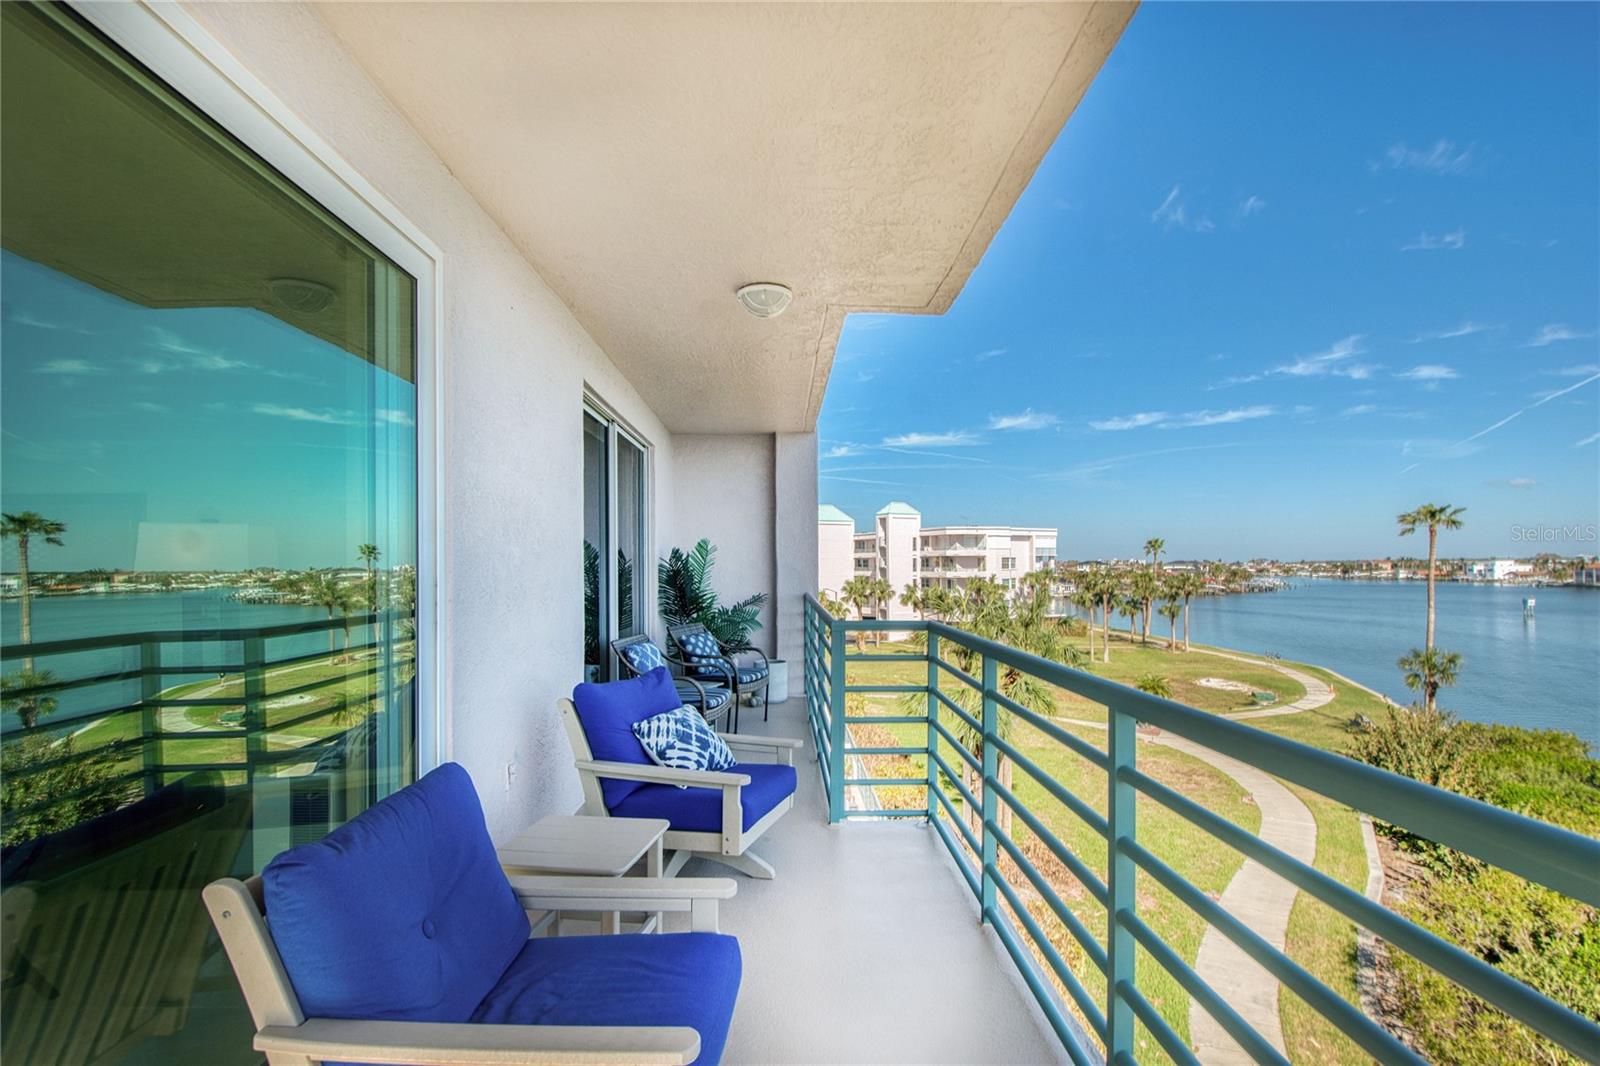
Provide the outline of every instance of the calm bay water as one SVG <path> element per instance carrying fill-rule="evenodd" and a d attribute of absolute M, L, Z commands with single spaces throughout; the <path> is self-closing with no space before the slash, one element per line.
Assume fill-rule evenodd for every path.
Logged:
<path fill-rule="evenodd" d="M 34 642 L 136 632 L 258 627 L 327 618 L 325 609 L 302 605 L 246 604 L 227 601 L 230 589 L 188 591 L 37 597 L 32 602 L 32 635 Z M 35 668 L 50 671 L 62 679 L 93 676 L 139 666 L 139 647 L 131 646 L 39 658 Z M 63 691 L 48 723 L 61 726 L 76 716 L 137 700 L 139 683 L 131 681 Z M 242 653 L 236 643 L 163 644 L 163 661 L 182 665 L 237 664 Z M 267 654 L 273 659 L 327 648 L 327 637 L 323 632 L 276 638 L 267 642 Z M 0 604 L 0 639 L 7 651 L 5 669 L 12 672 L 21 666 L 11 655 L 19 640 L 19 601 L 7 600 Z M 193 675 L 170 675 L 162 681 L 166 686 L 196 679 Z M 8 732 L 18 724 L 10 715 L 0 726 Z"/>
<path fill-rule="evenodd" d="M 1468 720 L 1571 731 L 1600 748 L 1600 590 L 1573 588 L 1524 589 L 1504 586 L 1441 583 L 1437 588 L 1437 646 L 1463 655 L 1459 684 L 1441 693 L 1440 705 Z M 1405 704 L 1417 697 L 1403 685 L 1395 660 L 1424 641 L 1426 600 L 1425 583 L 1309 580 L 1277 592 L 1199 598 L 1191 608 L 1194 641 L 1254 653 L 1270 653 L 1332 669 Z M 1522 600 L 1529 595 L 1537 599 L 1534 617 L 1525 619 Z"/>

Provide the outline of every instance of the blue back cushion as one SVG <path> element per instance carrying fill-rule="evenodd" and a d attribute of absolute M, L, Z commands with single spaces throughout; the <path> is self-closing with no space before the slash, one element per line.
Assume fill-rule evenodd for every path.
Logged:
<path fill-rule="evenodd" d="M 665 666 L 664 657 L 659 649 L 652 642 L 642 641 L 621 647 L 620 654 L 635 674 L 643 675 L 658 667 Z"/>
<path fill-rule="evenodd" d="M 573 690 L 573 700 L 594 760 L 651 765 L 651 761 L 632 730 L 634 723 L 683 706 L 669 671 L 664 665 L 636 678 L 605 683 L 581 683 Z M 600 788 L 608 811 L 641 786 L 640 782 L 602 779 Z"/>
<path fill-rule="evenodd" d="M 388 797 L 318 842 L 296 847 L 276 857 L 262 872 L 267 925 L 306 1015 L 310 1017 L 466 1022 L 528 940 L 529 922 L 497 861 L 473 783 L 464 769 L 453 763 L 439 766 L 416 783 Z"/>

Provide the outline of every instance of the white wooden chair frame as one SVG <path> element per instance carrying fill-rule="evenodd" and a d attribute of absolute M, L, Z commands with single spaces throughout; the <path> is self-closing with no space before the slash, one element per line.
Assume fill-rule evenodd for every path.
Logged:
<path fill-rule="evenodd" d="M 226 877 L 207 886 L 202 895 L 242 989 L 257 1030 L 252 1046 L 273 1066 L 312 1066 L 323 1061 L 376 1062 L 422 1066 L 506 1066 L 510 1064 L 562 1064 L 684 1066 L 699 1056 L 700 1036 L 693 1028 L 479 1024 L 306 1018 L 264 921 L 261 879 L 255 876 L 246 882 Z M 718 901 L 734 897 L 737 885 L 728 878 L 626 878 L 514 876 L 508 879 L 526 910 L 590 912 L 612 910 L 688 912 L 693 932 L 718 932 Z"/>
<path fill-rule="evenodd" d="M 773 866 L 746 850 L 793 807 L 794 795 L 786 797 L 746 831 L 743 827 L 741 789 L 751 782 L 749 775 L 736 772 L 690 771 L 650 765 L 595 760 L 575 707 L 570 698 L 557 701 L 574 757 L 584 797 L 584 815 L 608 817 L 600 784 L 601 778 L 721 789 L 722 832 L 668 830 L 663 839 L 664 847 L 673 853 L 664 870 L 667 877 L 676 874 L 693 856 L 715 861 L 757 879 L 775 878 Z M 790 738 L 733 734 L 718 734 L 736 753 L 743 750 L 769 754 L 776 763 L 793 766 L 793 754 L 803 743 Z"/>

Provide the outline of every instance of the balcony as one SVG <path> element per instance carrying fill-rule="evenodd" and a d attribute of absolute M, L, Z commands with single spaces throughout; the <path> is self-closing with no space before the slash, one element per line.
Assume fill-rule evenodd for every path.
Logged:
<path fill-rule="evenodd" d="M 1141 821 L 1160 807 L 1277 877 L 1291 897 L 1298 890 L 1582 1058 L 1593 1060 L 1600 1027 L 1219 815 L 1140 768 L 1139 731 L 1152 728 L 1347 805 L 1592 906 L 1600 904 L 1600 842 L 1050 662 L 934 621 L 854 622 L 835 619 L 808 597 L 804 695 L 830 822 L 912 820 L 930 826 L 1073 1062 L 1136 1061 L 1164 1053 L 1176 1062 L 1287 1062 L 1277 1028 L 1277 992 L 1286 989 L 1368 1055 L 1382 1062 L 1420 1062 L 1409 1046 L 1286 954 L 1249 906 L 1233 911 L 1176 872 Z M 1077 722 L 1072 730 L 1007 695 L 1001 677 L 1026 677 L 1094 702 L 1105 712 L 1105 726 Z M 1201 918 L 1230 958 L 1192 962 L 1154 930 L 1151 910 L 1169 900 Z M 851 651 L 851 634 L 866 630 L 906 634 L 921 654 Z M 1080 759 L 1103 784 L 1096 794 L 1077 795 L 1047 764 Z M 1066 844 L 1058 815 L 1073 818 L 1105 847 L 1087 850 Z M 894 663 L 906 681 L 864 684 L 859 671 L 872 663 Z M 869 760 L 905 759 L 912 772 L 878 777 Z M 1179 1003 L 1154 993 L 1161 980 L 1180 989 Z M 1181 1011 L 1190 1023 L 1188 1040 L 1172 1024 Z M 1265 979 L 1271 997 L 1251 994 Z"/>

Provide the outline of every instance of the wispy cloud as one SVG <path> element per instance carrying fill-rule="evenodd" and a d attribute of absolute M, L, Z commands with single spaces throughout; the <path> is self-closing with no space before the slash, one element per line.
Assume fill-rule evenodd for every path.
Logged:
<path fill-rule="evenodd" d="M 1600 372 L 1600 364 L 1589 363 L 1565 367 L 1547 371 L 1544 373 L 1565 377 L 1581 377 Z"/>
<path fill-rule="evenodd" d="M 95 331 L 75 323 L 44 319 L 26 310 L 13 310 L 7 307 L 4 318 L 13 324 L 51 331 L 69 332 L 80 335 L 95 335 Z"/>
<path fill-rule="evenodd" d="M 1420 382 L 1427 388 L 1438 388 L 1440 382 L 1459 378 L 1458 372 L 1450 366 L 1436 364 L 1422 364 L 1394 375 L 1398 378 Z"/>
<path fill-rule="evenodd" d="M 1235 220 L 1241 222 L 1262 211 L 1267 207 L 1267 203 L 1262 197 L 1253 194 L 1238 203 L 1235 212 Z"/>
<path fill-rule="evenodd" d="M 827 472 L 821 472 L 818 477 L 824 479 L 861 484 L 885 486 L 899 486 L 903 482 L 875 479 L 869 479 L 845 476 Z"/>
<path fill-rule="evenodd" d="M 315 409 L 266 403 L 257 403 L 251 409 L 255 414 L 295 421 L 342 426 L 355 426 L 365 424 L 354 412 L 329 409 Z"/>
<path fill-rule="evenodd" d="M 1594 331 L 1584 331 L 1575 329 L 1564 323 L 1555 323 L 1543 326 L 1540 330 L 1525 346 L 1530 347 L 1543 347 L 1552 344 L 1566 341 L 1587 339 L 1596 336 Z"/>
<path fill-rule="evenodd" d="M 375 417 L 378 422 L 409 427 L 414 425 L 414 417 L 409 411 L 396 409 L 379 409 L 375 410 Z"/>
<path fill-rule="evenodd" d="M 1154 449 L 1111 456 L 1084 461 L 1062 470 L 1033 475 L 1039 479 L 1079 482 L 1093 482 L 1103 475 L 1146 459 L 1183 453 L 1242 447 L 1242 442 L 1226 442 Z"/>
<path fill-rule="evenodd" d="M 839 443 L 828 448 L 820 457 L 827 459 L 847 458 L 863 454 L 863 449 L 852 443 Z"/>
<path fill-rule="evenodd" d="M 1360 404 L 1347 407 L 1341 412 L 1341 416 L 1347 418 L 1356 417 L 1376 413 L 1378 410 L 1378 406 L 1371 404 Z"/>
<path fill-rule="evenodd" d="M 1460 250 L 1466 246 L 1466 232 L 1463 227 L 1437 235 L 1424 231 L 1412 240 L 1399 246 L 1401 251 L 1433 250 Z"/>
<path fill-rule="evenodd" d="M 887 447 L 912 448 L 954 447 L 972 446 L 982 443 L 981 438 L 968 431 L 958 430 L 943 432 L 912 432 L 884 438 L 882 444 Z"/>
<path fill-rule="evenodd" d="M 1273 368 L 1269 373 L 1299 377 L 1331 375 L 1348 377 L 1358 381 L 1367 379 L 1375 368 L 1369 365 L 1351 362 L 1355 357 L 1365 353 L 1366 349 L 1364 335 L 1353 334 L 1335 342 L 1326 350 L 1308 355 L 1298 356 L 1289 363 Z"/>
<path fill-rule="evenodd" d="M 1404 142 L 1395 143 L 1386 150 L 1380 160 L 1369 160 L 1369 169 L 1375 172 L 1386 169 L 1423 171 L 1439 174 L 1458 174 L 1467 171 L 1474 162 L 1474 144 L 1461 149 L 1451 140 L 1441 139 L 1430 146 L 1422 148 L 1413 148 Z"/>
<path fill-rule="evenodd" d="M 1254 405 L 1220 411 L 1204 410 L 1175 414 L 1164 412 L 1145 412 L 1090 422 L 1091 428 L 1102 431 L 1122 431 L 1148 427 L 1167 429 L 1197 428 L 1230 424 L 1270 416 L 1277 413 L 1277 408 L 1270 405 Z"/>
<path fill-rule="evenodd" d="M 1484 482 L 1486 487 L 1497 488 L 1508 488 L 1516 490 L 1527 490 L 1536 487 L 1537 481 L 1533 477 L 1519 476 L 1501 480 L 1489 480 Z"/>
<path fill-rule="evenodd" d="M 1054 414 L 1035 412 L 1030 408 L 1016 414 L 990 416 L 989 429 L 998 431 L 1019 430 L 1039 430 L 1058 424 L 1059 420 Z"/>
<path fill-rule="evenodd" d="M 1600 433 L 1595 433 L 1576 442 L 1574 447 L 1582 447 L 1600 442 Z"/>
<path fill-rule="evenodd" d="M 1161 423 L 1159 428 L 1165 429 L 1196 428 L 1230 424 L 1272 416 L 1278 410 L 1272 405 L 1254 405 L 1221 411 L 1201 411 L 1191 412 Z"/>
<path fill-rule="evenodd" d="M 1007 354 L 1008 349 L 1004 348 L 993 348 L 978 353 L 975 357 L 978 362 L 987 361 Z"/>
<path fill-rule="evenodd" d="M 1212 232 L 1216 227 L 1209 217 L 1203 214 L 1197 215 L 1192 214 L 1186 201 L 1182 198 L 1180 186 L 1175 184 L 1164 200 L 1151 214 L 1151 221 L 1161 225 L 1165 231 L 1177 228 L 1199 233 Z"/>
<path fill-rule="evenodd" d="M 1453 339 L 1486 331 L 1491 327 L 1470 320 L 1466 320 L 1456 326 L 1442 329 L 1420 331 L 1408 342 L 1414 344 L 1440 340 Z"/>
<path fill-rule="evenodd" d="M 1169 416 L 1167 412 L 1155 411 L 1115 417 L 1090 422 L 1090 428 L 1101 431 L 1122 431 L 1140 428 L 1164 422 Z"/>
<path fill-rule="evenodd" d="M 100 373 L 103 369 L 83 359 L 69 358 L 47 360 L 35 368 L 35 373 L 53 376 L 86 376 Z"/>

